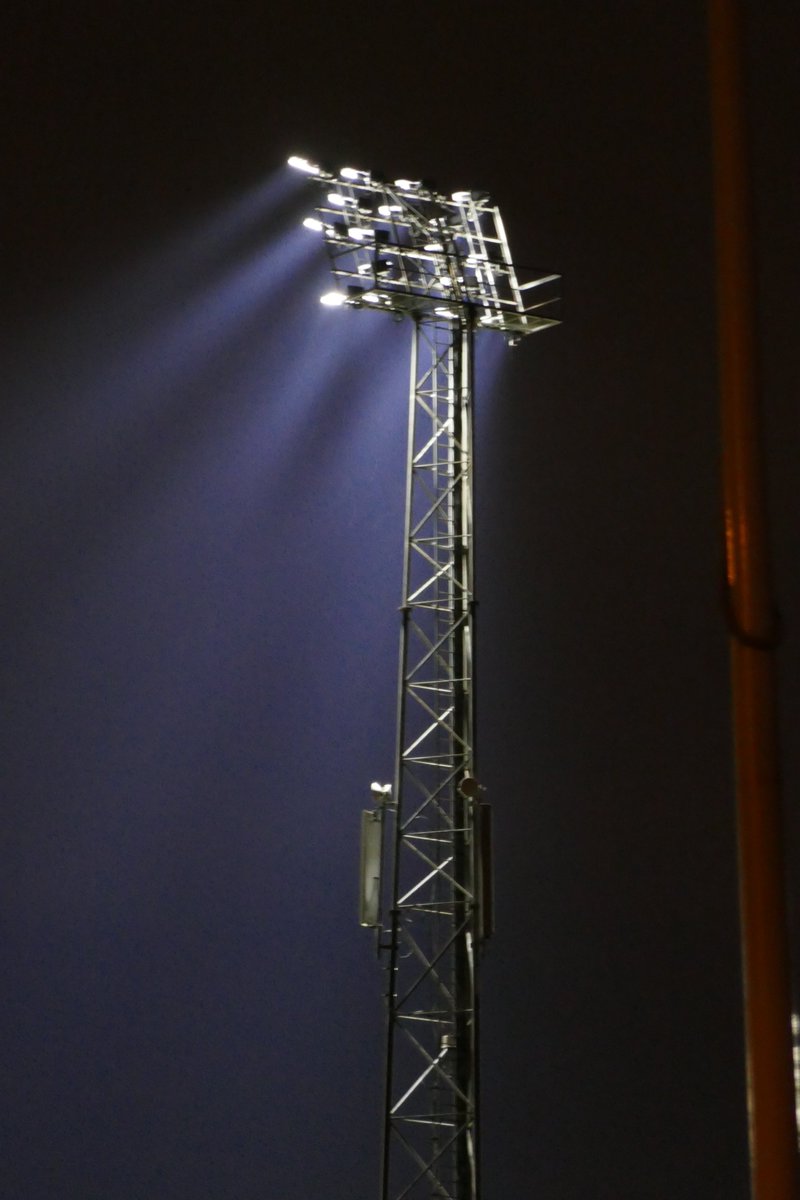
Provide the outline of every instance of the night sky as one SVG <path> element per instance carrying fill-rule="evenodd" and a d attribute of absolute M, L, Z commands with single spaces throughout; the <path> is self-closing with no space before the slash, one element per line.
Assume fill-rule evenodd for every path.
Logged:
<path fill-rule="evenodd" d="M 564 274 L 563 325 L 509 349 L 486 333 L 478 341 L 479 772 L 494 808 L 497 932 L 483 959 L 482 1084 L 485 1200 L 743 1200 L 748 1194 L 726 634 L 723 619 L 705 10 L 699 1 L 552 4 L 433 1 L 386 5 L 94 3 L 7 12 L 2 83 L 10 116 L 3 185 L 3 727 L 2 1006 L 4 1095 L 0 1195 L 9 1200 L 359 1200 L 376 1196 L 382 1071 L 382 981 L 370 935 L 357 927 L 358 822 L 371 780 L 392 776 L 409 328 L 376 314 L 320 308 L 328 268 L 320 241 L 298 227 L 314 196 L 283 164 L 290 153 L 432 181 L 442 191 L 481 186 L 500 204 L 516 263 Z M 775 572 L 785 637 L 779 654 L 789 846 L 799 863 L 797 712 L 799 704 L 797 251 L 797 6 L 747 4 L 763 388 Z"/>

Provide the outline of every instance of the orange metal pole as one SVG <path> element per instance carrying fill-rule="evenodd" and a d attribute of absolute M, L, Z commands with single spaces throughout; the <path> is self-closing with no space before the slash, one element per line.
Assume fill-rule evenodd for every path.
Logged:
<path fill-rule="evenodd" d="M 740 911 L 744 990 L 751 1180 L 753 1200 L 797 1200 L 797 1140 L 791 1048 L 791 1004 L 775 692 L 776 619 L 770 588 L 764 487 L 757 398 L 757 364 L 753 259 L 743 84 L 741 20 L 736 0 L 709 0 L 710 59 L 722 448 L 722 469 L 739 851 Z"/>

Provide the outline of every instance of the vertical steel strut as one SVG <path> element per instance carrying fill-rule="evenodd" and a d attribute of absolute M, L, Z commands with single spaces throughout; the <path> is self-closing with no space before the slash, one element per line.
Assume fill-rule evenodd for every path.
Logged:
<path fill-rule="evenodd" d="M 387 1038 L 381 1200 L 432 1197 L 448 1200 L 476 1200 L 479 1194 L 477 1136 L 477 949 L 482 935 L 479 789 L 475 780 L 474 684 L 473 455 L 473 333 L 471 315 L 467 308 L 458 320 L 418 317 L 414 322 L 409 406 L 404 563 L 403 571 L 396 766 L 386 843 L 388 938 L 382 945 L 386 953 Z"/>

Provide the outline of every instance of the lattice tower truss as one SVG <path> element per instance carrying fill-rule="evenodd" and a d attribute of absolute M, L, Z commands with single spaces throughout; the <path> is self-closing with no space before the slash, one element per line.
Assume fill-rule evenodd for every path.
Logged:
<path fill-rule="evenodd" d="M 335 174 L 300 158 L 289 160 L 319 184 L 320 202 L 306 225 L 323 233 L 337 290 L 322 297 L 323 303 L 373 308 L 412 319 L 396 760 L 392 784 L 372 784 L 373 806 L 362 815 L 361 924 L 375 928 L 385 967 L 387 1027 L 380 1200 L 479 1200 L 478 1109 L 478 953 L 492 926 L 488 806 L 478 782 L 475 737 L 475 612 L 473 490 L 473 386 L 475 333 L 486 329 L 502 333 L 510 342 L 557 323 L 552 314 L 557 276 L 540 274 L 521 284 L 512 263 L 499 211 L 482 192 L 458 192 L 447 198 L 417 181 L 385 182 L 349 167 Z"/>

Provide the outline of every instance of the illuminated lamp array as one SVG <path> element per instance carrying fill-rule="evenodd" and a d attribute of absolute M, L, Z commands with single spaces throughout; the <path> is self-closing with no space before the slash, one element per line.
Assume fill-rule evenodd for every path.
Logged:
<path fill-rule="evenodd" d="M 502 332 L 512 344 L 523 336 L 554 325 L 559 275 L 533 272 L 521 283 L 511 259 L 501 215 L 484 191 L 459 190 L 446 197 L 422 181 L 403 178 L 388 183 L 363 170 L 345 166 L 336 174 L 300 156 L 291 156 L 288 165 L 307 174 L 320 187 L 316 215 L 304 219 L 305 228 L 323 234 L 338 295 L 327 293 L 322 302 L 329 305 L 369 306 L 401 316 L 422 316 L 469 308 L 475 325 Z"/>

